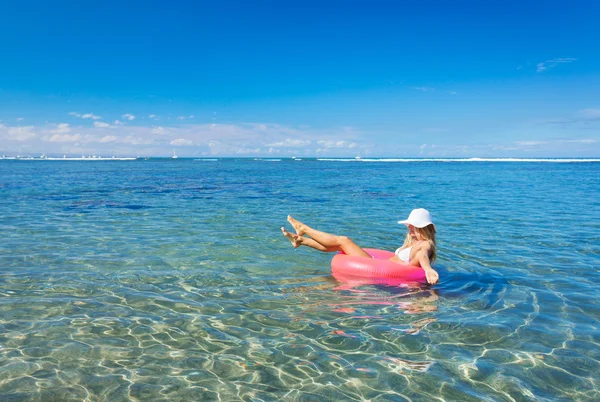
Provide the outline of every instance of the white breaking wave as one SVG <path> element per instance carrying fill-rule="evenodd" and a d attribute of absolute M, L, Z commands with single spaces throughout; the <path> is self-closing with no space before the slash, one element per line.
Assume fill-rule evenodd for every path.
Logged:
<path fill-rule="evenodd" d="M 600 162 L 600 159 L 569 159 L 555 158 L 551 159 L 547 158 L 427 158 L 423 159 L 417 158 L 351 158 L 317 158 L 318 161 L 339 162 L 540 162 L 563 163 L 581 163 Z"/>
<path fill-rule="evenodd" d="M 14 160 L 33 161 L 125 161 L 136 160 L 139 158 L 131 157 L 45 157 L 41 158 L 27 157 L 0 157 L 0 159 Z"/>
<path fill-rule="evenodd" d="M 46 160 L 69 161 L 118 161 L 133 160 L 138 159 L 134 157 L 75 157 L 59 158 L 49 157 L 41 160 Z"/>

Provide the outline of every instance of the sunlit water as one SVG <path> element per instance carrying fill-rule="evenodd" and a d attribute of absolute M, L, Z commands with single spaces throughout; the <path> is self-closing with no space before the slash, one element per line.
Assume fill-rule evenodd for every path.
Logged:
<path fill-rule="evenodd" d="M 0 161 L 0 400 L 247 400 L 362 400 L 385 401 L 420 400 L 599 400 L 600 346 L 598 291 L 600 283 L 600 163 L 439 162 L 383 163 L 304 160 L 170 160 L 126 161 Z M 395 223 L 417 206 L 430 209 L 438 228 L 440 284 L 432 287 L 347 286 L 330 276 L 330 255 L 302 248 L 295 251 L 279 231 L 289 213 L 317 228 L 349 236 L 361 245 L 394 250 L 403 240 L 405 228 Z"/>

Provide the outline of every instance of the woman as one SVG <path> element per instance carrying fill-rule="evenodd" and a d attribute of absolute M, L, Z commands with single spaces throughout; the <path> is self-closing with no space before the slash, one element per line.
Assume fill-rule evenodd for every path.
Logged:
<path fill-rule="evenodd" d="M 412 210 L 407 220 L 397 222 L 408 226 L 408 232 L 404 244 L 396 250 L 395 255 L 390 261 L 401 262 L 420 267 L 424 270 L 429 284 L 436 284 L 440 278 L 438 274 L 430 265 L 437 258 L 435 237 L 436 231 L 429 212 L 421 208 Z M 360 256 L 372 258 L 368 253 L 346 236 L 338 236 L 316 230 L 298 221 L 289 215 L 288 220 L 295 230 L 296 234 L 289 232 L 282 227 L 282 232 L 290 241 L 295 248 L 302 245 L 326 252 L 336 252 L 341 251 L 350 256 Z"/>

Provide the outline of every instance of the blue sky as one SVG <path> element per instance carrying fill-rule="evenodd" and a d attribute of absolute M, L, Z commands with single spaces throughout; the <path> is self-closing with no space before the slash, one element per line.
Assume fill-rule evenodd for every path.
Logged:
<path fill-rule="evenodd" d="M 179 156 L 280 156 L 481 157 L 600 157 L 600 53 L 599 2 L 598 1 L 519 1 L 325 2 L 225 1 L 219 2 L 113 1 L 1 2 L 0 12 L 0 152 L 6 154 L 78 154 L 168 156 L 175 150 Z"/>

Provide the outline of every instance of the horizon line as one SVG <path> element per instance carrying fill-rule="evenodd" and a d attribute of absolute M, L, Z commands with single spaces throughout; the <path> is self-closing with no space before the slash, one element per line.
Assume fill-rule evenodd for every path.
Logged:
<path fill-rule="evenodd" d="M 573 162 L 600 162 L 600 157 L 426 157 L 422 158 L 416 157 L 408 157 L 404 158 L 392 157 L 328 157 L 310 156 L 306 157 L 254 156 L 178 156 L 176 159 L 171 156 L 109 156 L 109 157 L 97 155 L 68 156 L 65 154 L 59 157 L 43 155 L 38 157 L 28 155 L 8 156 L 4 154 L 0 156 L 0 160 L 26 161 L 111 161 L 163 159 L 180 160 L 178 159 L 192 160 L 224 160 L 229 159 L 248 160 L 281 161 L 285 160 L 294 161 L 310 160 L 324 162 L 352 162 L 375 163 L 397 163 L 420 162 L 554 162 L 558 163 Z"/>

